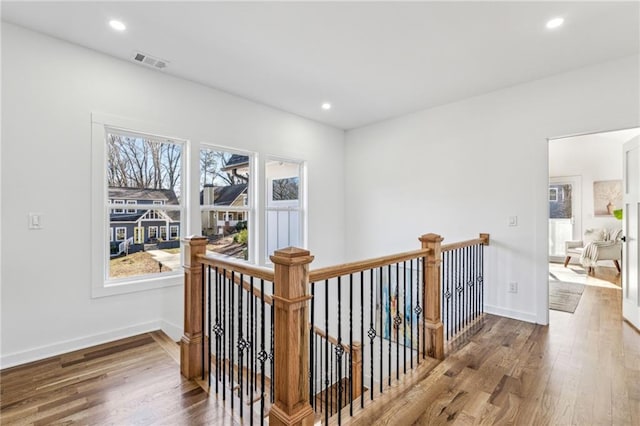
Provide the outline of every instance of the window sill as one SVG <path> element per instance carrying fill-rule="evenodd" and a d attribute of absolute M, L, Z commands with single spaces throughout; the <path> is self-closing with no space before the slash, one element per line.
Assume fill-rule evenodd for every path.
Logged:
<path fill-rule="evenodd" d="M 184 276 L 181 270 L 170 273 L 162 274 L 148 275 L 143 278 L 137 279 L 128 279 L 109 281 L 104 282 L 92 287 L 92 298 L 98 298 L 158 289 L 183 285 Z"/>

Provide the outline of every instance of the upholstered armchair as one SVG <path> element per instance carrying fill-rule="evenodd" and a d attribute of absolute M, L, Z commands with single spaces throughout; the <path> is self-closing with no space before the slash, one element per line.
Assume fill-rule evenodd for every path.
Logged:
<path fill-rule="evenodd" d="M 579 257 L 581 264 L 587 269 L 588 273 L 592 272 L 598 261 L 607 260 L 613 261 L 619 274 L 621 271 L 619 262 L 622 256 L 621 229 L 588 229 L 585 233 L 582 241 L 565 241 L 565 252 L 566 256 L 564 266 L 567 267 L 571 257 Z"/>

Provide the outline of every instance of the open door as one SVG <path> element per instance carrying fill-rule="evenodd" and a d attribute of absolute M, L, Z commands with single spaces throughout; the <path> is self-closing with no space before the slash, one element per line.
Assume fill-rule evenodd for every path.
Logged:
<path fill-rule="evenodd" d="M 640 330 L 640 266 L 640 256 L 638 240 L 639 236 L 640 218 L 640 137 L 638 136 L 623 145 L 623 184 L 624 188 L 623 203 L 623 231 L 625 238 L 623 245 L 623 263 L 622 288 L 623 317 L 635 327 Z"/>

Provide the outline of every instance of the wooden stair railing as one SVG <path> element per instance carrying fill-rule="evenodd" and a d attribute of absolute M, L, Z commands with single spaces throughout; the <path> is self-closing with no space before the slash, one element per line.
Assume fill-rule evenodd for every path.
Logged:
<path fill-rule="evenodd" d="M 271 378 L 274 388 L 274 402 L 269 412 L 269 423 L 275 425 L 311 425 L 316 420 L 314 410 L 316 395 L 310 388 L 309 344 L 311 332 L 340 349 L 335 352 L 339 360 L 347 352 L 352 354 L 351 363 L 354 373 L 351 378 L 351 391 L 354 400 L 363 393 L 364 344 L 354 340 L 352 331 L 349 341 L 340 337 L 340 331 L 345 327 L 340 325 L 340 277 L 349 277 L 352 283 L 354 273 L 364 277 L 369 272 L 368 291 L 373 307 L 374 275 L 379 272 L 380 290 L 385 281 L 389 287 L 389 307 L 391 302 L 392 267 L 395 268 L 396 304 L 398 312 L 394 318 L 388 315 L 388 334 L 402 326 L 406 329 L 399 311 L 401 306 L 405 316 L 407 299 L 415 294 L 413 289 L 400 296 L 401 276 L 410 277 L 411 285 L 416 285 L 414 305 L 410 305 L 409 318 L 418 315 L 414 327 L 418 344 L 408 352 L 412 369 L 414 357 L 418 363 L 426 356 L 441 360 L 445 357 L 442 315 L 442 254 L 474 244 L 488 245 L 489 235 L 483 233 L 479 239 L 442 246 L 443 238 L 436 234 L 427 234 L 420 237 L 421 248 L 416 251 L 308 271 L 313 258 L 309 251 L 297 248 L 288 248 L 276 251 L 271 258 L 275 270 L 206 255 L 207 238 L 201 237 L 188 237 L 183 240 L 185 253 L 184 262 L 184 334 L 181 341 L 181 372 L 185 377 L 194 379 L 208 373 L 209 367 L 203 366 L 211 354 L 205 355 L 206 334 L 204 324 L 206 290 L 204 278 L 205 265 L 223 268 L 223 275 L 239 293 L 245 292 L 271 306 L 273 335 L 272 354 L 276 370 Z M 338 303 L 338 336 L 327 335 L 328 325 L 323 328 L 309 323 L 311 301 L 310 283 L 326 282 L 325 301 L 329 298 L 329 281 L 337 279 Z M 374 363 L 373 340 L 377 339 L 381 360 L 383 347 L 389 352 L 388 366 L 380 364 L 379 373 L 379 393 L 391 384 L 391 374 L 400 375 L 400 368 L 392 369 L 392 344 L 396 347 L 396 364 L 408 371 L 406 335 L 396 332 L 396 343 L 382 335 L 383 319 L 380 315 L 380 323 L 366 333 L 371 341 L 370 363 Z M 252 278 L 272 283 L 274 292 L 271 296 L 258 292 Z M 405 354 L 401 364 L 398 355 L 401 335 Z M 360 293 L 361 321 L 364 316 L 364 293 Z M 376 390 L 370 387 L 366 391 L 372 400 Z M 343 387 L 344 377 L 338 377 L 338 390 Z M 353 302 L 353 288 L 349 288 L 349 303 Z M 336 385 L 325 380 L 331 388 L 331 399 Z M 237 344 L 246 345 L 241 333 Z M 387 370 L 389 378 L 383 377 L 383 369 Z M 368 312 L 373 327 L 373 312 Z M 364 327 L 357 336 L 365 336 Z M 267 356 L 263 349 L 260 355 L 261 359 Z M 383 267 L 388 275 L 383 280 Z M 370 377 L 373 385 L 373 366 Z M 250 284 L 244 277 L 252 277 Z M 241 304 L 239 317 L 243 318 Z M 418 276 L 414 282 L 414 270 Z"/>

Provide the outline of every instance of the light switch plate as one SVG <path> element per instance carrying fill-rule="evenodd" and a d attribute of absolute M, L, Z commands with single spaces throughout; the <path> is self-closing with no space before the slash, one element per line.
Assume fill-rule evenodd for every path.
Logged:
<path fill-rule="evenodd" d="M 42 213 L 29 213 L 28 216 L 28 229 L 33 230 L 39 230 L 43 228 L 42 225 Z"/>
<path fill-rule="evenodd" d="M 510 216 L 508 222 L 509 226 L 517 226 L 518 224 L 518 217 L 516 216 Z"/>

